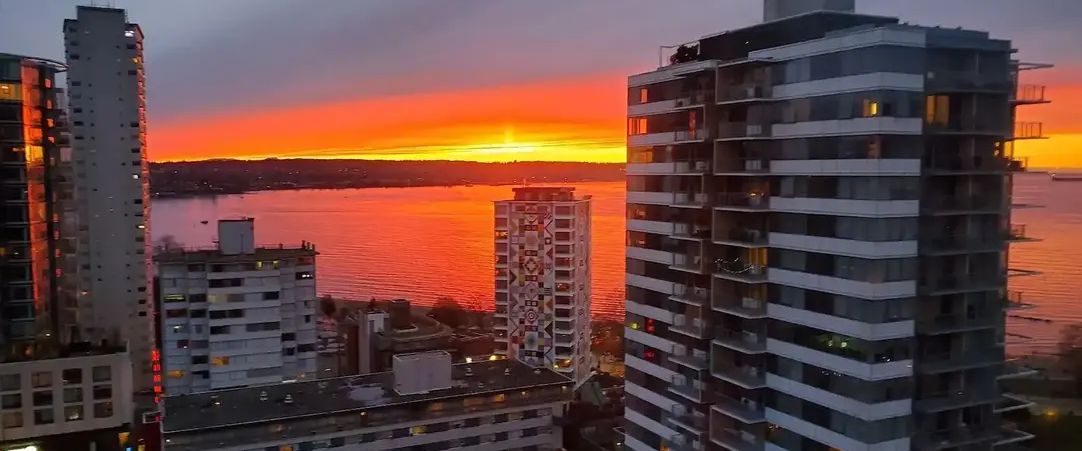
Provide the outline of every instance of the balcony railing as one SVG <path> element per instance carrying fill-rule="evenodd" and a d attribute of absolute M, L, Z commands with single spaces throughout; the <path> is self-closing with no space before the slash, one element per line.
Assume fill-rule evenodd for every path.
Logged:
<path fill-rule="evenodd" d="M 1004 209 L 1006 204 L 1002 197 L 994 195 L 961 195 L 952 197 L 939 197 L 930 199 L 926 202 L 923 202 L 930 210 L 940 212 L 965 211 L 996 211 Z"/>
<path fill-rule="evenodd" d="M 731 228 L 724 231 L 719 231 L 719 235 L 715 240 L 721 242 L 731 242 L 742 243 L 752 245 L 763 245 L 767 244 L 767 234 L 764 230 L 748 228 Z"/>
<path fill-rule="evenodd" d="M 928 166 L 931 172 L 956 172 L 977 171 L 1000 172 L 1009 170 L 1010 160 L 1006 158 L 994 156 L 971 156 L 963 157 L 953 156 L 951 157 L 937 157 L 932 159 L 928 162 Z"/>
<path fill-rule="evenodd" d="M 1033 308 L 1035 304 L 1028 303 L 1024 301 L 1024 297 L 1022 292 L 1017 290 L 1008 290 L 1004 298 L 1004 308 L 1008 310 L 1019 310 Z"/>
<path fill-rule="evenodd" d="M 1009 239 L 1013 241 L 1021 241 L 1029 239 L 1026 235 L 1026 226 L 1023 224 L 1011 224 L 1008 235 Z"/>
<path fill-rule="evenodd" d="M 708 327 L 707 321 L 701 317 L 691 316 L 683 314 L 677 314 L 674 319 L 674 323 L 670 330 L 679 333 L 697 338 L 703 338 L 707 335 Z M 704 360 L 708 358 L 704 352 L 702 356 Z M 702 351 L 694 350 L 697 353 Z"/>
<path fill-rule="evenodd" d="M 694 161 L 683 161 L 675 162 L 674 167 L 674 173 L 692 173 L 696 174 L 705 173 L 710 171 L 710 161 L 706 160 L 698 160 Z"/>
<path fill-rule="evenodd" d="M 688 223 L 676 223 L 674 226 L 674 237 L 686 238 L 703 239 L 710 237 L 711 230 L 709 225 L 704 225 Z"/>
<path fill-rule="evenodd" d="M 750 124 L 746 122 L 721 122 L 718 126 L 718 139 L 748 138 L 767 137 L 771 136 L 771 124 Z"/>
<path fill-rule="evenodd" d="M 746 263 L 739 258 L 730 260 L 719 258 L 714 261 L 714 274 L 719 277 L 740 282 L 753 283 L 765 281 L 767 276 L 767 268 L 765 265 Z"/>
<path fill-rule="evenodd" d="M 718 293 L 716 294 L 712 303 L 712 309 L 740 317 L 751 319 L 762 318 L 766 316 L 766 302 L 762 300 L 750 297 L 742 297 Z"/>
<path fill-rule="evenodd" d="M 1035 84 L 1022 84 L 1018 86 L 1013 99 L 1015 103 L 1024 104 L 1046 103 L 1048 101 L 1046 97 L 1046 86 Z"/>
<path fill-rule="evenodd" d="M 772 87 L 768 84 L 747 83 L 738 85 L 721 85 L 718 87 L 717 102 L 733 102 L 737 101 L 766 99 L 771 96 Z"/>
<path fill-rule="evenodd" d="M 770 164 L 770 160 L 763 158 L 728 158 L 726 159 L 719 159 L 715 160 L 715 173 L 764 173 L 769 172 Z"/>
<path fill-rule="evenodd" d="M 959 233 L 946 235 L 932 236 L 927 242 L 930 252 L 999 250 L 1003 248 L 1005 243 L 1001 236 L 990 236 L 987 234 L 966 234 Z"/>
<path fill-rule="evenodd" d="M 757 193 L 729 192 L 723 192 L 716 195 L 716 204 L 720 207 L 725 207 L 755 210 L 767 210 L 769 207 L 769 201 L 765 194 Z"/>
<path fill-rule="evenodd" d="M 1005 284 L 1005 280 L 1000 277 L 974 274 L 952 275 L 929 274 L 924 278 L 922 278 L 921 285 L 924 290 L 929 292 L 950 291 L 960 291 L 976 289 L 995 288 Z"/>
<path fill-rule="evenodd" d="M 690 304 L 703 305 L 709 301 L 710 291 L 708 288 L 683 285 L 677 284 L 674 288 L 674 293 L 673 297 L 678 298 Z"/>
<path fill-rule="evenodd" d="M 740 366 L 724 364 L 714 364 L 711 369 L 714 376 L 720 379 L 725 380 L 745 388 L 752 389 L 760 388 L 765 386 L 765 371 L 761 368 L 754 366 Z"/>
<path fill-rule="evenodd" d="M 708 197 L 706 193 L 698 193 L 682 192 L 674 194 L 674 205 L 683 206 L 701 207 L 706 205 L 708 201 Z"/>
<path fill-rule="evenodd" d="M 765 417 L 764 406 L 762 402 L 749 398 L 743 398 L 737 399 L 724 395 L 719 394 L 715 399 L 715 403 L 713 409 L 741 421 L 745 423 L 756 423 L 765 421 Z"/>
<path fill-rule="evenodd" d="M 1002 347 L 988 347 L 974 350 L 954 352 L 948 351 L 931 353 L 918 357 L 918 371 L 925 374 L 932 374 L 1001 364 L 1004 360 Z"/>
<path fill-rule="evenodd" d="M 967 330 L 993 328 L 998 325 L 996 316 L 984 314 L 970 317 L 965 314 L 942 314 L 919 322 L 921 332 L 926 334 L 949 333 Z"/>
<path fill-rule="evenodd" d="M 748 431 L 742 431 L 722 426 L 715 425 L 711 427 L 710 436 L 712 441 L 726 449 L 742 451 L 759 451 L 763 449 L 763 443 L 761 438 L 757 435 Z"/>
<path fill-rule="evenodd" d="M 701 129 L 695 130 L 681 130 L 632 135 L 628 136 L 628 145 L 637 147 L 672 144 L 679 142 L 701 141 L 707 139 L 708 135 L 705 130 Z"/>
<path fill-rule="evenodd" d="M 669 356 L 669 360 L 673 362 L 695 370 L 706 370 L 709 366 L 709 354 L 702 350 L 692 348 L 687 350 L 685 354 L 681 355 L 673 354 Z"/>
<path fill-rule="evenodd" d="M 724 347 L 751 354 L 763 353 L 766 349 L 765 338 L 763 335 L 755 333 L 751 331 L 724 329 L 719 328 L 716 332 L 714 337 L 717 344 Z"/>
<path fill-rule="evenodd" d="M 939 392 L 922 395 L 914 401 L 914 408 L 923 412 L 936 412 L 955 409 L 982 403 L 991 403 L 999 398 L 998 390 L 992 383 L 985 386 L 976 388 L 970 387 L 968 389 L 946 390 Z"/>
<path fill-rule="evenodd" d="M 703 260 L 701 255 L 691 255 L 680 253 L 674 253 L 673 266 L 675 268 L 687 271 L 700 272 L 703 270 Z"/>
<path fill-rule="evenodd" d="M 1043 123 L 1039 122 L 1017 122 L 1014 126 L 1013 138 L 1016 140 L 1029 139 L 1044 139 L 1045 135 L 1043 133 Z"/>
<path fill-rule="evenodd" d="M 914 437 L 914 448 L 921 451 L 936 451 L 953 448 L 966 444 L 994 440 L 999 434 L 1000 429 L 995 425 L 978 425 L 969 427 L 964 426 L 950 429 L 921 434 Z"/>

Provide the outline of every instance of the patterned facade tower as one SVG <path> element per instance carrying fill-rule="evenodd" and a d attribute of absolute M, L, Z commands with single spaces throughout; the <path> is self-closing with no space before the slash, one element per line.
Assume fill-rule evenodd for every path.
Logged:
<path fill-rule="evenodd" d="M 591 204 L 589 197 L 575 198 L 573 188 L 559 187 L 514 188 L 515 199 L 495 202 L 496 307 L 497 353 L 533 366 L 550 366 L 580 384 L 589 377 L 592 364 L 590 352 L 590 306 L 591 302 L 590 259 Z"/>

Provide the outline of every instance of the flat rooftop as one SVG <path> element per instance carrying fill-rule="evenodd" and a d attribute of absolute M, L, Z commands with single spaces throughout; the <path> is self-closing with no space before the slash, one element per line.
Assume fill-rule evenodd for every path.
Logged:
<path fill-rule="evenodd" d="M 154 261 L 161 263 L 180 263 L 191 262 L 230 263 L 275 260 L 302 257 L 314 257 L 317 253 L 314 247 L 257 247 L 253 253 L 229 254 L 223 254 L 218 248 L 196 249 L 185 249 L 169 250 L 155 254 Z"/>
<path fill-rule="evenodd" d="M 480 394 L 549 386 L 573 385 L 572 381 L 548 368 L 535 369 L 515 360 L 502 360 L 452 365 L 452 387 L 423 394 L 399 395 L 394 390 L 394 373 L 390 372 L 290 383 L 283 383 L 168 397 L 164 399 L 163 432 L 170 433 L 210 429 L 273 421 L 294 417 L 338 414 L 403 404 L 418 403 Z M 293 402 L 287 405 L 284 401 L 286 394 L 292 395 Z M 267 401 L 260 401 L 260 393 L 266 391 Z M 471 368 L 472 376 L 466 376 L 466 368 Z M 508 368 L 511 374 L 504 375 Z"/>

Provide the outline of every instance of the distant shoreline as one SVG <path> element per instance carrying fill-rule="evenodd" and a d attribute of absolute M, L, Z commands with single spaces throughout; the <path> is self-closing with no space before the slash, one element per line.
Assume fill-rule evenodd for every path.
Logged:
<path fill-rule="evenodd" d="M 316 190 L 380 189 L 421 188 L 435 187 L 490 186 L 519 186 L 523 183 L 504 182 L 500 183 L 471 183 L 437 184 L 389 185 L 343 186 L 328 187 L 324 186 L 303 186 L 281 187 L 270 187 L 230 192 L 216 191 L 174 193 L 151 193 L 151 197 L 155 199 L 175 199 L 209 197 L 229 195 L 241 195 L 269 191 Z M 528 184 L 562 184 L 620 182 L 625 182 L 623 178 L 618 179 L 557 180 L 553 181 L 537 180 L 529 181 Z"/>
<path fill-rule="evenodd" d="M 294 189 L 338 189 L 479 186 L 502 186 L 526 183 L 569 183 L 625 181 L 625 163 L 545 162 L 524 162 L 492 163 L 453 161 L 425 161 L 268 159 L 264 160 L 215 160 L 169 163 L 152 163 L 150 178 L 152 197 L 159 198 L 199 197 Z"/>

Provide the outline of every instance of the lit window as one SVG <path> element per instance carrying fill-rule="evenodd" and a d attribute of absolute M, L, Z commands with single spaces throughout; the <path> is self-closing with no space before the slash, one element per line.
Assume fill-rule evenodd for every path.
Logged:
<path fill-rule="evenodd" d="M 640 93 L 639 91 L 640 96 L 639 99 L 640 103 L 647 103 L 648 101 L 648 89 L 646 88 L 640 88 Z"/>
<path fill-rule="evenodd" d="M 410 428 L 410 434 L 414 436 L 416 435 L 420 435 L 425 433 L 427 429 L 425 425 L 421 425 L 417 426 L 414 426 Z"/>
<path fill-rule="evenodd" d="M 130 38 L 135 37 L 135 32 L 132 30 L 128 30 L 124 31 L 124 37 Z"/>
<path fill-rule="evenodd" d="M 211 360 L 211 364 L 215 366 L 224 366 L 229 364 L 229 357 L 227 356 L 221 356 L 219 357 L 212 357 Z"/>
<path fill-rule="evenodd" d="M 167 372 L 167 377 L 174 379 L 179 379 L 184 377 L 185 373 L 184 371 L 180 370 L 172 370 Z"/>
<path fill-rule="evenodd" d="M 881 106 L 878 101 L 869 99 L 865 99 L 863 103 L 863 117 L 877 117 L 881 115 Z"/>

